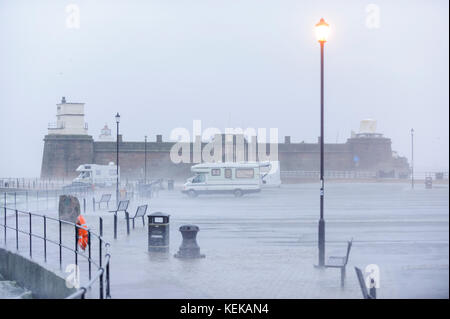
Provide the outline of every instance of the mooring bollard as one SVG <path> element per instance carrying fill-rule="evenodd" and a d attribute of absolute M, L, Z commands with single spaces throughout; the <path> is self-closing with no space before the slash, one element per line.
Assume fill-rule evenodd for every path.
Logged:
<path fill-rule="evenodd" d="M 165 213 L 160 212 L 156 212 L 148 215 L 148 252 L 163 252 L 165 253 L 169 251 L 169 234 L 170 236 L 169 219 L 170 215 Z"/>
<path fill-rule="evenodd" d="M 203 258 L 206 256 L 200 253 L 200 248 L 197 243 L 196 238 L 197 234 L 199 230 L 199 227 L 195 225 L 182 225 L 179 229 L 182 235 L 182 243 L 180 247 L 178 252 L 173 257 L 180 258 Z"/>

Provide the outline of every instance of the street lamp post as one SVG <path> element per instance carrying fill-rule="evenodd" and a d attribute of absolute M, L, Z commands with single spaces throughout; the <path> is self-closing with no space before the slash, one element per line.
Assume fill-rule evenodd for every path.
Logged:
<path fill-rule="evenodd" d="M 414 188 L 414 130 L 412 127 L 411 132 L 411 186 L 413 190 Z"/>
<path fill-rule="evenodd" d="M 320 125 L 321 123 L 320 132 L 320 217 L 318 227 L 318 246 L 319 254 L 318 267 L 325 267 L 325 231 L 324 208 L 324 45 L 328 38 L 329 30 L 329 23 L 328 25 L 322 17 L 318 24 L 317 22 L 315 27 L 316 35 L 317 39 L 320 44 L 321 56 L 321 112 Z"/>
<path fill-rule="evenodd" d="M 116 121 L 116 130 L 117 128 L 116 137 L 116 182 L 116 205 L 118 205 L 119 201 L 119 130 L 120 116 L 118 112 L 115 117 Z"/>
<path fill-rule="evenodd" d="M 147 136 L 145 136 L 144 151 L 144 184 L 148 183 L 147 182 Z"/>

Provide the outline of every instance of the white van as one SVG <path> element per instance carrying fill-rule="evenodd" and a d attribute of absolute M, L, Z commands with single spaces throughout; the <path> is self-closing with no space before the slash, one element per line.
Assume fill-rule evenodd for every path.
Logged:
<path fill-rule="evenodd" d="M 191 171 L 196 174 L 193 177 L 187 180 L 183 187 L 182 192 L 186 194 L 190 197 L 195 197 L 200 194 L 225 193 L 233 194 L 237 197 L 240 197 L 247 193 L 261 192 L 261 186 L 260 163 L 238 163 L 230 162 L 228 163 L 208 163 L 198 164 L 191 167 Z"/>
<path fill-rule="evenodd" d="M 278 161 L 269 161 L 265 162 L 261 162 L 260 165 L 260 171 L 262 182 L 262 187 L 265 188 L 276 188 L 281 186 L 280 167 L 280 162 Z"/>
<path fill-rule="evenodd" d="M 88 184 L 92 185 L 103 186 L 111 186 L 116 183 L 117 175 L 117 166 L 112 162 L 110 162 L 109 165 L 87 164 L 81 165 L 75 170 L 80 173 L 79 176 L 74 179 L 73 182 L 79 182 Z"/>

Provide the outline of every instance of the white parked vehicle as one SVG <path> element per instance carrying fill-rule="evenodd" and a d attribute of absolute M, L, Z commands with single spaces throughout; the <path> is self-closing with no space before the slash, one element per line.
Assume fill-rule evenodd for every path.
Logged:
<path fill-rule="evenodd" d="M 280 169 L 280 162 L 278 161 L 271 161 L 269 162 L 261 162 L 260 165 L 260 171 L 262 182 L 262 187 L 265 188 L 274 188 L 279 187 L 281 186 Z"/>
<path fill-rule="evenodd" d="M 75 171 L 80 172 L 79 176 L 74 179 L 73 182 L 79 182 L 92 185 L 101 186 L 110 186 L 115 185 L 117 178 L 117 166 L 112 162 L 110 162 L 109 165 L 87 164 L 80 165 Z M 119 171 L 119 178 L 120 176 L 120 169 Z"/>
<path fill-rule="evenodd" d="M 192 166 L 191 171 L 196 174 L 186 182 L 183 187 L 182 192 L 191 197 L 195 197 L 200 194 L 209 194 L 226 193 L 233 194 L 237 197 L 240 197 L 247 193 L 255 193 L 261 191 L 261 185 L 260 164 L 255 162 L 238 163 L 230 162 L 228 163 L 203 163 Z"/>

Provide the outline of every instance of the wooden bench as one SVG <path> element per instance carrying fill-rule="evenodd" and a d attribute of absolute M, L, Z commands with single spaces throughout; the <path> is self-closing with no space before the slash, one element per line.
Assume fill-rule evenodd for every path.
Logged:
<path fill-rule="evenodd" d="M 147 204 L 145 205 L 138 206 L 134 217 L 130 217 L 131 220 L 132 218 L 133 226 L 133 230 L 135 227 L 135 219 L 139 217 L 142 217 L 143 226 L 145 226 L 145 216 L 147 209 L 148 205 Z"/>
<path fill-rule="evenodd" d="M 95 198 L 93 198 L 93 208 L 95 212 L 95 207 L 96 203 L 98 205 L 98 209 L 100 209 L 101 202 L 102 203 L 106 203 L 108 209 L 109 207 L 109 202 L 111 198 L 111 194 L 104 194 L 100 197 L 102 198 L 98 201 L 95 200 Z"/>
<path fill-rule="evenodd" d="M 374 285 L 374 279 L 371 279 L 371 284 L 372 286 L 368 291 L 362 271 L 358 267 L 354 267 L 357 275 L 358 280 L 363 296 L 364 299 L 376 299 L 376 289 Z"/>
<path fill-rule="evenodd" d="M 348 262 L 350 252 L 352 245 L 352 241 L 351 239 L 348 243 L 347 248 L 347 252 L 345 256 L 330 256 L 327 261 L 325 267 L 330 268 L 339 268 L 341 272 L 341 287 L 345 287 L 344 286 L 346 271 L 346 266 Z"/>

